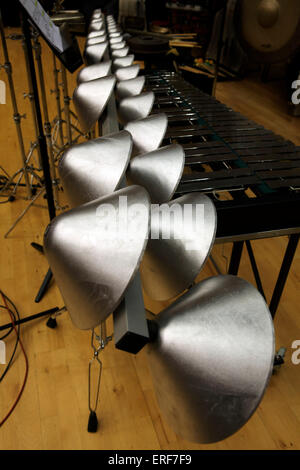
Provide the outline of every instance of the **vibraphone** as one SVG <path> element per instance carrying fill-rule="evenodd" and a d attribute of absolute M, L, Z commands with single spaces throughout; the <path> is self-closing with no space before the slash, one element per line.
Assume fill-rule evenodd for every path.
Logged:
<path fill-rule="evenodd" d="M 178 141 L 184 148 L 186 154 L 185 171 L 174 197 L 197 191 L 213 196 L 218 215 L 217 243 L 233 242 L 233 246 L 229 268 L 229 274 L 237 274 L 244 244 L 246 245 L 258 289 L 264 295 L 262 284 L 251 245 L 251 240 L 255 239 L 289 235 L 289 240 L 270 304 L 271 314 L 275 315 L 279 302 L 298 243 L 300 228 L 300 147 L 299 147 L 250 120 L 184 81 L 178 74 L 167 72 L 158 72 L 147 76 L 146 88 L 155 92 L 156 100 L 153 112 L 165 112 L 168 117 L 169 126 L 165 138 L 164 145 Z M 219 194 L 226 194 L 225 201 Z"/>

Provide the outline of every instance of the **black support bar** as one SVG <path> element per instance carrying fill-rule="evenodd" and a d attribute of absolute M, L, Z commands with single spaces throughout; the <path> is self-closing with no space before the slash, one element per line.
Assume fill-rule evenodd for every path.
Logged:
<path fill-rule="evenodd" d="M 288 244 L 283 260 L 279 274 L 269 307 L 271 314 L 274 319 L 276 312 L 289 272 L 297 247 L 299 240 L 300 234 L 294 234 L 290 236 Z"/>

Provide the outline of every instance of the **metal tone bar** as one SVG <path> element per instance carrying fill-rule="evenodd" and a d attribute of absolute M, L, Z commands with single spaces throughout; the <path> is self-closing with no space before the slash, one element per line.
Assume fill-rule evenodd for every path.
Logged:
<path fill-rule="evenodd" d="M 280 147 L 270 147 L 266 149 L 258 148 L 244 149 L 240 149 L 238 152 L 240 156 L 256 156 L 256 155 L 260 156 L 262 160 L 265 156 L 265 152 L 269 152 L 267 153 L 272 154 L 274 153 L 288 156 L 285 158 L 290 158 L 290 154 L 291 155 L 295 154 L 299 159 L 299 152 L 295 150 L 295 146 L 284 146 Z"/>
<path fill-rule="evenodd" d="M 233 246 L 232 251 L 229 268 L 228 270 L 228 274 L 235 275 L 239 274 L 238 273 L 239 267 L 243 249 L 244 243 L 243 241 L 237 241 L 239 242 L 234 242 Z"/>
<path fill-rule="evenodd" d="M 265 181 L 268 186 L 273 189 L 283 188 L 286 187 L 286 188 L 291 187 L 295 187 L 299 188 L 300 186 L 300 178 L 289 178 L 291 179 L 279 180 L 272 180 L 266 179 Z"/>
<path fill-rule="evenodd" d="M 226 139 L 228 143 L 234 142 L 238 143 L 239 142 L 256 142 L 260 143 L 261 142 L 273 140 L 273 141 L 277 141 L 281 140 L 282 143 L 286 140 L 270 132 L 269 134 L 265 134 L 258 137 L 256 136 L 248 136 L 247 134 L 243 136 L 238 136 L 234 138 L 228 138 Z"/>
<path fill-rule="evenodd" d="M 224 143 L 219 141 L 212 141 L 210 142 L 201 142 L 188 144 L 184 144 L 183 147 L 185 150 L 192 149 L 205 149 L 209 150 L 213 148 L 218 148 L 222 147 L 222 151 L 224 149 L 228 149 Z"/>
<path fill-rule="evenodd" d="M 284 154 L 270 154 L 264 155 L 266 154 L 260 155 L 248 155 L 242 156 L 243 161 L 248 162 L 258 163 L 268 161 L 281 161 L 285 159 L 288 160 L 293 160 L 300 161 L 300 153 L 292 153 L 286 154 L 282 153 Z"/>
<path fill-rule="evenodd" d="M 274 318 L 278 307 L 283 290 L 285 285 L 294 256 L 296 251 L 300 236 L 298 232 L 298 234 L 294 234 L 290 236 L 289 240 L 279 274 L 273 293 L 271 301 L 269 307 L 272 317 Z"/>
<path fill-rule="evenodd" d="M 192 148 L 192 144 L 188 145 L 190 146 L 184 145 L 186 157 L 196 157 L 211 156 L 215 155 L 216 156 L 222 154 L 222 155 L 229 154 L 236 156 L 237 155 L 233 154 L 230 148 L 225 147 L 218 147 L 206 148 L 202 148 L 196 144 L 194 148 Z"/>
<path fill-rule="evenodd" d="M 246 136 L 244 137 L 250 136 L 254 136 L 269 135 L 270 133 L 271 132 L 264 129 L 243 129 L 243 131 L 233 130 L 234 131 L 226 129 L 228 128 L 223 128 L 223 130 L 218 132 L 219 136 L 224 138 L 234 138 L 237 136 Z"/>
<path fill-rule="evenodd" d="M 257 130 L 262 129 L 262 126 L 253 126 L 245 124 L 242 124 L 238 126 L 232 125 L 220 125 L 220 123 L 217 123 L 217 125 L 212 126 L 213 128 L 216 132 L 228 131 L 232 130 L 234 131 L 238 131 L 247 132 L 249 129 L 249 131 L 253 131 Z"/>
<path fill-rule="evenodd" d="M 167 130 L 165 138 L 170 138 L 174 139 L 181 138 L 185 138 L 183 139 L 189 138 L 202 137 L 208 135 L 212 135 L 213 133 L 212 131 L 204 127 L 201 129 L 195 129 L 195 130 L 187 128 L 183 130 L 181 129 L 177 131 L 173 129 L 172 128 Z"/>
<path fill-rule="evenodd" d="M 186 155 L 185 164 L 187 166 L 199 165 L 200 164 L 216 162 L 223 163 L 227 161 L 233 161 L 238 159 L 239 158 L 235 155 L 230 153 L 226 154 L 218 153 L 220 154 L 213 155 L 207 154 L 196 156 L 198 155 L 194 156 Z"/>
<path fill-rule="evenodd" d="M 209 181 L 214 180 L 225 179 L 229 178 L 238 177 L 248 176 L 252 174 L 251 169 L 247 168 L 236 168 L 234 169 L 229 169 L 216 171 L 212 171 L 194 172 L 190 174 L 184 174 L 182 177 L 181 182 L 184 183 L 201 181 L 205 180 Z M 244 180 L 241 180 L 241 184 L 242 182 Z"/>
<path fill-rule="evenodd" d="M 259 163 L 250 163 L 249 166 L 252 169 L 256 171 L 269 170 L 278 169 L 299 168 L 300 168 L 300 158 L 299 156 L 299 161 L 291 161 L 283 159 L 284 160 L 273 162 L 265 162 L 263 161 Z"/>
<path fill-rule="evenodd" d="M 286 141 L 278 141 L 274 140 L 268 141 L 262 141 L 262 142 L 255 140 L 257 141 L 251 142 L 242 142 L 232 143 L 230 144 L 232 148 L 236 150 L 245 149 L 245 148 L 250 150 L 250 152 L 252 148 L 257 149 L 264 151 L 269 147 L 274 148 L 278 147 L 276 148 L 291 149 L 295 150 L 295 146 L 292 144 L 290 144 Z"/>
<path fill-rule="evenodd" d="M 188 123 L 192 121 L 198 121 L 198 119 L 199 119 L 197 114 L 191 115 L 181 116 L 177 114 L 173 116 L 168 115 L 168 122 L 170 126 L 172 122 L 173 123 L 184 123 L 184 124 Z"/>
<path fill-rule="evenodd" d="M 214 135 L 214 133 L 212 130 L 204 129 L 203 130 L 199 130 L 194 132 L 187 133 L 183 133 L 177 132 L 179 133 L 173 132 L 168 130 L 164 138 L 164 140 L 169 139 L 189 139 L 197 137 L 204 137 L 208 135 Z"/>
<path fill-rule="evenodd" d="M 184 126 L 179 124 L 177 125 L 172 124 L 170 127 L 170 131 L 174 132 L 175 133 L 193 133 L 196 131 L 198 131 L 203 129 L 207 129 L 207 127 L 202 125 L 188 125 L 184 120 L 185 124 Z M 175 124 L 181 120 L 181 115 L 178 120 L 179 121 L 175 121 Z M 187 121 L 190 121 L 190 119 L 187 119 Z"/>
<path fill-rule="evenodd" d="M 211 192 L 220 190 L 229 191 L 233 188 L 241 188 L 241 190 L 246 190 L 248 186 L 255 184 L 259 184 L 262 182 L 255 176 L 244 177 L 223 179 L 217 180 L 210 180 L 192 183 L 180 183 L 176 191 L 176 194 L 181 194 L 190 192 L 201 191 Z M 209 175 L 209 172 L 206 173 Z"/>
<path fill-rule="evenodd" d="M 246 240 L 246 245 L 250 261 L 253 272 L 255 279 L 257 287 L 259 291 L 265 299 L 266 298 L 264 292 L 261 280 L 256 262 L 252 247 L 250 240 Z"/>
<path fill-rule="evenodd" d="M 291 177 L 295 178 L 299 178 L 300 176 L 300 168 L 291 168 L 289 169 L 284 169 L 278 170 L 272 169 L 272 171 L 263 171 L 255 170 L 258 175 L 258 176 L 266 180 L 282 178 L 291 178 Z"/>
<path fill-rule="evenodd" d="M 256 126 L 256 123 L 244 117 L 238 115 L 234 112 L 229 110 L 221 110 L 216 104 L 216 111 L 212 105 L 210 109 L 203 109 L 202 105 L 199 109 L 195 106 L 193 107 L 198 110 L 198 111 L 201 116 L 205 116 L 206 119 L 216 123 L 216 125 L 229 125 L 234 122 L 237 125 L 249 125 Z"/>

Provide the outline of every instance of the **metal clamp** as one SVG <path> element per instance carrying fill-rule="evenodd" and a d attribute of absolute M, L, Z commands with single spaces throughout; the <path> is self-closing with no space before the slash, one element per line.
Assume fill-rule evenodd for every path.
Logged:
<path fill-rule="evenodd" d="M 96 412 L 97 407 L 99 399 L 100 387 L 102 371 L 102 363 L 99 357 L 99 353 L 103 348 L 100 342 L 99 343 L 98 348 L 95 344 L 95 338 L 97 338 L 93 328 L 91 339 L 91 345 L 94 351 L 93 358 L 90 360 L 88 370 L 88 404 L 90 412 Z M 91 402 L 91 389 L 92 369 L 93 365 L 99 366 L 98 375 L 98 379 L 96 387 L 96 393 L 94 407 L 92 407 Z"/>
<path fill-rule="evenodd" d="M 88 404 L 90 412 L 96 412 L 97 407 L 99 399 L 100 388 L 102 369 L 102 363 L 99 357 L 99 353 L 104 349 L 108 342 L 112 340 L 112 336 L 107 336 L 106 331 L 106 323 L 102 322 L 100 326 L 100 335 L 97 335 L 94 329 L 92 330 L 91 341 L 91 346 L 93 350 L 94 354 L 92 358 L 89 363 L 88 374 Z M 91 406 L 91 389 L 92 369 L 93 365 L 99 366 L 98 375 L 98 379 L 96 387 L 96 391 L 95 402 L 94 407 Z"/>

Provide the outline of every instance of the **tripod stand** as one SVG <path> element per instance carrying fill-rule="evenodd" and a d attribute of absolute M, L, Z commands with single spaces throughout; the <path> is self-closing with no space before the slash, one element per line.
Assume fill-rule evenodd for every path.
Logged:
<path fill-rule="evenodd" d="M 37 145 L 32 144 L 28 154 L 26 155 L 24 142 L 21 125 L 21 121 L 25 116 L 19 113 L 13 79 L 12 68 L 9 58 L 7 45 L 2 18 L 2 14 L 0 9 L 0 33 L 5 62 L 1 67 L 5 69 L 7 76 L 14 114 L 13 117 L 16 127 L 20 152 L 22 163 L 21 167 L 12 177 L 8 177 L 0 192 L 1 194 L 10 189 L 11 186 L 15 186 L 11 193 L 11 198 L 8 200 L 14 200 L 17 189 L 21 184 L 21 181 L 24 176 L 25 185 L 27 194 L 27 199 L 31 199 L 37 187 L 41 187 L 41 180 L 35 172 L 33 167 L 28 164 Z M 31 180 L 36 177 L 37 183 L 35 186 L 30 179 L 31 176 Z M 16 183 L 13 181 L 18 177 Z"/>
<path fill-rule="evenodd" d="M 36 119 L 38 138 L 38 144 L 40 149 L 41 163 L 43 174 L 44 191 L 46 192 L 49 217 L 51 221 L 55 217 L 56 212 L 53 194 L 52 182 L 48 155 L 46 138 L 44 134 L 42 117 L 39 98 L 39 94 L 33 56 L 30 28 L 27 15 L 23 9 L 21 9 L 21 17 L 22 29 L 24 37 L 24 45 L 27 54 L 29 71 L 32 87 L 32 94 L 35 105 Z M 44 316 L 49 316 L 48 326 L 54 327 L 56 322 L 54 318 L 50 315 L 57 315 L 66 309 L 55 308 L 38 313 L 22 319 L 20 322 L 25 323 Z M 0 330 L 10 328 L 11 324 L 0 327 Z"/>
<path fill-rule="evenodd" d="M 35 36 L 34 41 L 35 45 L 37 65 L 40 82 L 40 86 L 45 122 L 44 127 L 45 133 L 44 135 L 36 73 L 34 65 L 30 28 L 27 20 L 33 23 L 37 30 L 44 38 L 56 56 L 58 56 L 62 65 L 62 81 L 64 101 L 65 104 L 64 111 L 66 117 L 67 133 L 67 145 L 72 143 L 78 139 L 72 140 L 72 128 L 78 131 L 71 122 L 71 117 L 72 113 L 69 107 L 70 99 L 68 95 L 66 72 L 65 67 L 72 72 L 78 68 L 82 63 L 82 58 L 76 40 L 72 39 L 68 36 L 68 32 L 64 29 L 61 33 L 65 38 L 66 48 L 61 52 L 57 52 L 55 44 L 45 30 L 40 28 L 35 18 L 23 7 L 21 8 L 22 20 L 22 29 L 24 37 L 26 50 L 28 57 L 29 73 L 31 80 L 34 100 L 36 107 L 37 126 L 39 135 L 38 140 L 40 144 L 41 159 L 48 205 L 48 209 L 50 220 L 54 218 L 56 214 L 52 184 L 53 180 L 56 184 L 56 174 L 55 161 L 60 153 L 65 147 L 64 138 L 62 128 L 62 114 L 60 104 L 60 98 L 58 78 L 55 56 L 53 60 L 55 79 L 55 87 L 58 115 L 58 133 L 62 146 L 59 150 L 58 155 L 54 156 L 54 147 L 48 113 L 43 72 L 40 54 L 40 47 Z M 36 300 L 38 302 L 48 285 L 52 277 L 52 273 L 49 269 L 43 282 Z M 41 245 L 33 243 L 32 246 L 40 251 L 44 250 Z M 51 167 L 49 163 L 47 149 L 47 142 L 50 153 L 50 157 Z M 78 135 L 83 135 L 80 131 Z"/>

